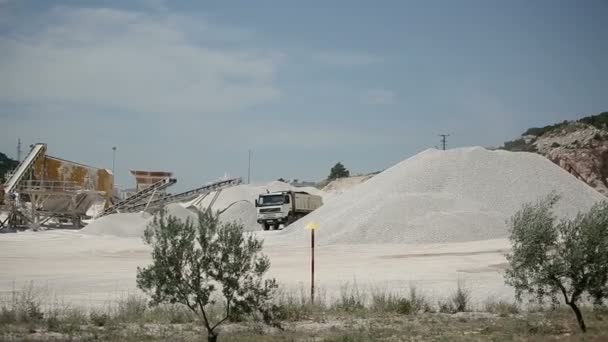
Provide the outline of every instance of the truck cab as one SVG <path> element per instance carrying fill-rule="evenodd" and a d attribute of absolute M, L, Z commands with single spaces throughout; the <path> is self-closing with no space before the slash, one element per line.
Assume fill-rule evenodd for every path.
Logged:
<path fill-rule="evenodd" d="M 263 194 L 260 194 L 255 204 L 257 209 L 257 222 L 263 226 L 264 230 L 277 229 L 288 225 L 316 209 L 322 205 L 322 198 L 305 192 L 289 191 L 282 191 Z"/>

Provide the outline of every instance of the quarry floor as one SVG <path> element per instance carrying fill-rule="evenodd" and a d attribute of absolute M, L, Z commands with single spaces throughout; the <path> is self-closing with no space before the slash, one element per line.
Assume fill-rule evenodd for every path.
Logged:
<path fill-rule="evenodd" d="M 339 245 L 319 246 L 315 248 L 317 292 L 329 300 L 337 296 L 347 285 L 352 289 L 354 283 L 359 291 L 367 293 L 372 289 L 391 291 L 405 291 L 412 286 L 429 298 L 441 298 L 453 292 L 459 281 L 471 290 L 474 302 L 480 303 L 487 298 L 513 300 L 513 290 L 505 285 L 502 274 L 506 261 L 504 255 L 509 250 L 509 241 L 504 239 L 460 243 L 413 245 Z M 85 235 L 76 231 L 53 230 L 41 232 L 0 233 L 0 294 L 5 296 L 30 284 L 47 293 L 45 297 L 85 307 L 102 306 L 115 298 L 138 292 L 135 284 L 136 268 L 150 263 L 150 250 L 140 239 Z M 273 241 L 273 232 L 259 232 L 266 241 L 264 251 L 271 259 L 270 276 L 275 277 L 285 290 L 308 293 L 310 284 L 310 245 L 297 246 L 281 244 Z"/>

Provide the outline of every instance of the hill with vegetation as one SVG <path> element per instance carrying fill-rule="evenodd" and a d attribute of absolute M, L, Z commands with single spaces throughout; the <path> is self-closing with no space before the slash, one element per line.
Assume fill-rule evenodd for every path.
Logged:
<path fill-rule="evenodd" d="M 520 138 L 504 143 L 503 149 L 511 151 L 521 151 L 538 153 L 545 156 L 581 180 L 585 182 L 603 194 L 608 195 L 608 111 L 596 115 L 588 116 L 578 120 L 561 122 L 556 124 L 540 127 L 531 128 L 525 131 Z"/>

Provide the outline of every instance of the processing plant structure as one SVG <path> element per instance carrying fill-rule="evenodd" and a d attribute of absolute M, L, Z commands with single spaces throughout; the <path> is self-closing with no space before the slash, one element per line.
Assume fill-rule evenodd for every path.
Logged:
<path fill-rule="evenodd" d="M 0 191 L 0 211 L 7 215 L 0 215 L 0 229 L 9 228 L 28 228 L 39 230 L 52 224 L 62 226 L 69 224 L 75 228 L 81 228 L 85 219 L 96 219 L 113 213 L 130 212 L 157 212 L 170 203 L 190 200 L 202 195 L 210 194 L 241 183 L 241 178 L 229 178 L 209 183 L 194 189 L 175 194 L 166 193 L 166 189 L 178 181 L 168 172 L 132 171 L 137 180 L 136 191 L 122 200 L 114 197 L 114 176 L 110 170 L 85 165 L 51 156 L 47 154 L 47 145 L 43 143 L 32 145 L 30 152 L 8 176 Z M 101 202 L 103 209 L 93 214 L 89 213 L 89 208 Z"/>

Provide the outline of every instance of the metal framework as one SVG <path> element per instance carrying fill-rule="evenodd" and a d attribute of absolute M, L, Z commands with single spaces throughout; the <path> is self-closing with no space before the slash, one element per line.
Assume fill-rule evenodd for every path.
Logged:
<path fill-rule="evenodd" d="M 129 208 L 135 205 L 144 201 L 149 198 L 153 198 L 156 192 L 163 190 L 177 182 L 176 178 L 165 178 L 123 200 L 109 207 L 102 212 L 97 218 L 105 216 L 112 213 L 124 211 L 129 211 Z"/>
<path fill-rule="evenodd" d="M 207 194 L 216 191 L 220 191 L 223 189 L 241 184 L 243 179 L 239 178 L 231 178 L 233 179 L 224 180 L 216 182 L 194 189 L 184 192 L 172 195 L 167 195 L 151 201 L 147 203 L 141 203 L 125 208 L 125 212 L 136 212 L 144 210 L 151 211 L 159 210 L 164 206 L 168 204 L 187 200 L 203 194 Z"/>
<path fill-rule="evenodd" d="M 47 145 L 40 143 L 34 146 L 15 170 L 10 175 L 3 187 L 4 197 L 4 203 L 3 210 L 9 213 L 0 223 L 0 229 L 9 228 L 29 227 L 35 230 L 41 229 L 45 223 L 52 219 L 57 219 L 61 221 L 71 221 L 74 227 L 80 227 L 82 218 L 86 215 L 86 209 L 82 205 L 90 193 L 98 193 L 100 192 L 87 190 L 75 182 L 38 179 L 33 179 L 33 167 L 40 158 L 45 158 Z"/>

